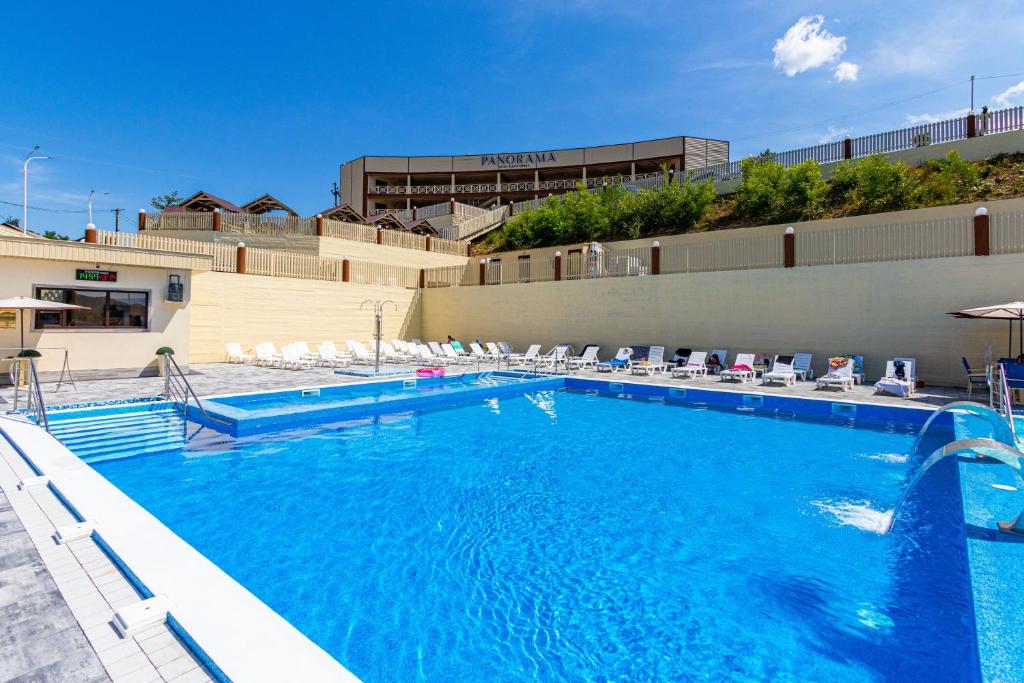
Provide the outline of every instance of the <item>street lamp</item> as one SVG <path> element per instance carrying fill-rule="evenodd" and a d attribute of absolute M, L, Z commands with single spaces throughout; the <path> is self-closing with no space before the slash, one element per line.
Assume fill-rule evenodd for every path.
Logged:
<path fill-rule="evenodd" d="M 23 166 L 23 214 L 21 227 L 23 234 L 27 234 L 27 180 L 28 164 L 32 161 L 38 159 L 51 159 L 52 157 L 45 155 L 41 155 L 33 156 L 40 148 L 37 144 L 26 157 Z"/>
<path fill-rule="evenodd" d="M 90 190 L 88 198 L 88 210 L 89 218 L 88 222 L 91 224 L 93 223 L 92 202 L 95 190 Z M 109 196 L 110 192 L 105 192 L 102 196 Z"/>

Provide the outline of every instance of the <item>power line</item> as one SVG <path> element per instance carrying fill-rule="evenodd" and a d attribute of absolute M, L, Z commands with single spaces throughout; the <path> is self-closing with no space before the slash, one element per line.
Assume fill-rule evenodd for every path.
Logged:
<path fill-rule="evenodd" d="M 56 213 L 83 214 L 89 213 L 87 209 L 76 210 L 66 209 L 43 208 L 43 207 L 28 206 L 27 208 L 36 211 L 42 211 Z M 11 202 L 0 200 L 0 204 L 15 206 L 19 208 L 23 206 L 21 202 Z"/>

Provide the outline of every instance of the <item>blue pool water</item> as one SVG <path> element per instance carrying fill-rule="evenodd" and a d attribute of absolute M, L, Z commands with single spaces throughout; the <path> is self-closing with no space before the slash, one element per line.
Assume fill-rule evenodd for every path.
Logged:
<path fill-rule="evenodd" d="M 909 466 L 904 457 L 918 428 L 907 424 L 855 422 L 849 418 L 795 419 L 792 413 L 670 405 L 663 400 L 626 400 L 560 389 L 487 398 L 450 408 L 376 414 L 367 418 L 239 437 L 203 430 L 184 446 L 167 452 L 94 464 L 96 469 L 366 681 L 781 680 L 785 681 L 977 681 L 978 663 L 956 467 L 951 461 L 924 480 L 892 534 L 878 534 L 878 511 L 893 508 Z"/>

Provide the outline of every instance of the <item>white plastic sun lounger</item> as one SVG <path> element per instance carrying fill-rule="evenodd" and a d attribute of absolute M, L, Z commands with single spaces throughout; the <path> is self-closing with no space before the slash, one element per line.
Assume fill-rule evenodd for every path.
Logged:
<path fill-rule="evenodd" d="M 656 372 L 660 372 L 664 373 L 667 367 L 664 361 L 664 346 L 650 346 L 647 360 L 636 362 L 630 364 L 630 373 L 636 375 L 652 375 Z"/>
<path fill-rule="evenodd" d="M 793 369 L 795 373 L 801 381 L 806 381 L 814 378 L 814 372 L 812 366 L 812 362 L 813 354 L 809 353 L 794 353 Z"/>
<path fill-rule="evenodd" d="M 445 357 L 455 363 L 466 364 L 474 362 L 472 358 L 468 356 L 459 355 L 450 343 L 445 343 L 440 346 Z"/>
<path fill-rule="evenodd" d="M 538 357 L 538 364 L 545 367 L 557 368 L 559 364 L 564 364 L 567 358 L 569 346 L 559 345 L 552 348 L 547 354 Z"/>
<path fill-rule="evenodd" d="M 692 352 L 685 365 L 673 367 L 671 371 L 672 378 L 693 378 L 699 376 L 706 377 L 707 373 L 707 368 L 705 364 L 708 353 L 703 351 Z"/>
<path fill-rule="evenodd" d="M 295 370 L 312 368 L 314 364 L 312 360 L 304 357 L 300 347 L 291 344 L 282 347 L 282 354 L 276 366 L 282 369 L 290 369 Z"/>
<path fill-rule="evenodd" d="M 875 383 L 876 393 L 887 393 L 906 398 L 914 395 L 916 388 L 916 358 L 899 357 L 887 362 L 885 376 Z M 899 378 L 896 373 L 896 361 L 902 361 L 904 378 Z"/>
<path fill-rule="evenodd" d="M 281 358 L 281 354 L 277 352 L 276 348 L 273 343 L 267 342 L 257 344 L 254 348 L 254 352 L 256 356 L 256 365 L 267 367 L 276 365 Z"/>
<path fill-rule="evenodd" d="M 793 356 L 778 355 L 775 359 L 771 370 L 762 374 L 761 383 L 764 384 L 781 383 L 785 385 L 795 385 L 797 376 L 793 366 Z"/>
<path fill-rule="evenodd" d="M 755 354 L 751 353 L 741 353 L 736 356 L 733 366 L 728 369 L 724 369 L 719 373 L 720 381 L 738 381 L 742 383 L 755 380 L 756 373 L 753 369 Z M 745 366 L 750 369 L 743 369 L 738 366 Z"/>
<path fill-rule="evenodd" d="M 360 341 L 348 340 L 346 343 L 353 357 L 353 362 L 357 364 L 369 365 L 374 363 L 374 358 Z"/>
<path fill-rule="evenodd" d="M 488 353 L 491 358 L 496 361 L 500 360 L 506 357 L 506 354 L 499 347 L 496 343 L 492 342 L 486 342 L 485 346 L 486 345 Z"/>
<path fill-rule="evenodd" d="M 427 346 L 421 344 L 418 348 L 420 355 L 420 357 L 424 364 L 430 366 L 445 366 L 450 364 L 451 360 L 447 357 L 434 355 Z"/>
<path fill-rule="evenodd" d="M 538 359 L 541 348 L 541 344 L 532 344 L 524 354 L 511 354 L 509 357 L 509 361 L 521 365 L 525 365 L 529 362 Z"/>
<path fill-rule="evenodd" d="M 633 352 L 631 347 L 620 347 L 616 353 L 615 357 L 609 361 L 604 361 L 596 363 L 596 370 L 599 372 L 616 372 L 621 369 L 628 369 L 630 366 L 630 360 Z"/>
<path fill-rule="evenodd" d="M 314 360 L 318 357 L 316 354 L 312 353 L 308 345 L 305 341 L 297 341 L 290 345 L 294 348 L 305 358 L 310 360 Z"/>
<path fill-rule="evenodd" d="M 584 369 L 590 367 L 596 367 L 598 360 L 599 346 L 588 346 L 580 356 L 568 359 L 568 366 L 573 369 Z"/>
<path fill-rule="evenodd" d="M 470 342 L 470 357 L 475 360 L 480 361 L 489 361 L 494 359 L 476 342 Z"/>
<path fill-rule="evenodd" d="M 818 377 L 816 381 L 816 387 L 819 389 L 825 389 L 838 388 L 843 391 L 854 388 L 855 382 L 853 371 L 855 362 L 852 358 L 848 358 L 844 364 L 837 368 L 830 368 L 826 374 Z"/>
<path fill-rule="evenodd" d="M 254 361 L 256 357 L 252 354 L 245 354 L 242 349 L 241 344 L 237 343 L 226 343 L 225 345 L 227 353 L 227 363 L 250 363 Z"/>
<path fill-rule="evenodd" d="M 713 356 L 717 357 L 719 362 L 719 366 L 708 366 L 709 371 L 716 373 L 729 367 L 728 362 L 728 350 L 722 349 L 712 349 L 705 360 L 705 362 Z"/>
<path fill-rule="evenodd" d="M 343 367 L 349 365 L 351 361 L 349 357 L 340 355 L 332 343 L 325 342 L 318 345 L 318 358 L 317 363 L 324 367 Z"/>

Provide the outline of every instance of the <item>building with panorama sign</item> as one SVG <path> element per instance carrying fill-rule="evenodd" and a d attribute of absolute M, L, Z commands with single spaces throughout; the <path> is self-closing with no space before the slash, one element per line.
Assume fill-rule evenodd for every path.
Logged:
<path fill-rule="evenodd" d="M 367 215 L 425 207 L 453 199 L 464 204 L 487 207 L 572 191 L 579 182 L 596 188 L 607 178 L 640 179 L 660 173 L 663 166 L 677 173 L 729 161 L 729 144 L 725 141 L 685 136 L 593 147 L 547 150 L 533 150 L 452 156 L 364 156 L 342 164 L 340 172 L 342 202 Z"/>

